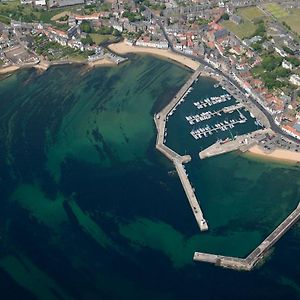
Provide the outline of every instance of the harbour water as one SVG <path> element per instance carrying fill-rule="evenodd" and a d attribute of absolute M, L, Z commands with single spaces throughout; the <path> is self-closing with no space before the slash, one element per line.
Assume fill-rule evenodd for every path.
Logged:
<path fill-rule="evenodd" d="M 53 67 L 40 76 L 32 70 L 25 70 L 0 81 L 0 188 L 1 192 L 0 229 L 0 299 L 184 299 L 188 297 L 210 299 L 282 299 L 300 299 L 300 270 L 299 266 L 300 228 L 297 224 L 276 246 L 270 260 L 260 268 L 250 273 L 240 273 L 192 262 L 193 251 L 204 251 L 243 256 L 292 210 L 299 200 L 300 190 L 299 167 L 249 159 L 234 153 L 201 161 L 195 158 L 186 166 L 210 226 L 210 232 L 200 233 L 173 167 L 154 147 L 156 133 L 153 121 L 153 113 L 160 110 L 190 75 L 189 71 L 168 62 L 145 56 L 132 56 L 128 62 L 118 67 L 97 69 L 87 72 L 84 68 L 71 66 Z M 195 153 L 198 145 L 188 132 L 177 127 L 178 135 L 169 135 L 169 142 Z M 217 90 L 205 79 L 198 89 L 200 93 L 209 95 Z"/>
<path fill-rule="evenodd" d="M 256 120 L 252 114 L 248 111 L 232 97 L 221 87 L 213 80 L 208 78 L 199 78 L 191 87 L 186 94 L 181 102 L 171 114 L 168 118 L 166 142 L 167 145 L 181 155 L 187 151 L 185 144 L 188 144 L 190 153 L 193 155 L 208 147 L 219 140 L 227 141 L 226 140 L 234 139 L 236 135 L 242 135 L 263 128 Z M 223 112 L 227 108 L 230 112 Z M 237 108 L 239 104 L 242 108 Z M 186 142 L 182 143 L 183 139 Z"/>

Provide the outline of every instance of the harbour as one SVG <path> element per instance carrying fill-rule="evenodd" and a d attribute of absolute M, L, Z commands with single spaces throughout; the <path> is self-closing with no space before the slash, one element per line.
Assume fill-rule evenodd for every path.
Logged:
<path fill-rule="evenodd" d="M 181 112 L 181 118 L 184 113 L 185 128 L 190 128 L 189 134 L 197 142 L 202 142 L 202 140 L 209 140 L 206 144 L 201 143 L 199 146 L 200 150 L 198 158 L 203 159 L 239 150 L 245 152 L 273 133 L 270 128 L 268 120 L 262 112 L 247 101 L 247 95 L 243 98 L 237 87 L 225 81 L 200 68 L 190 78 L 178 93 L 166 107 L 154 117 L 158 133 L 157 135 L 156 148 L 172 161 L 174 165 L 195 217 L 201 231 L 208 231 L 208 226 L 193 189 L 187 173 L 183 164 L 191 161 L 193 154 L 189 154 L 179 155 L 180 149 L 173 149 L 168 143 L 168 135 L 169 133 L 167 123 L 172 118 L 179 114 L 175 111 L 186 101 L 190 101 L 196 111 L 195 113 L 186 114 L 187 110 Z M 256 248 L 244 259 L 242 258 L 218 255 L 199 252 L 194 252 L 194 261 L 212 263 L 219 266 L 236 270 L 250 271 L 264 257 L 267 252 L 285 232 L 289 230 L 298 220 L 300 216 L 300 203 L 295 210 Z M 220 84 L 214 84 L 215 89 L 221 89 L 228 93 L 222 93 L 217 96 L 211 96 L 194 101 L 195 93 L 193 97 L 190 96 L 199 77 L 205 75 L 217 79 Z M 241 130 L 245 124 L 254 124 Z"/>

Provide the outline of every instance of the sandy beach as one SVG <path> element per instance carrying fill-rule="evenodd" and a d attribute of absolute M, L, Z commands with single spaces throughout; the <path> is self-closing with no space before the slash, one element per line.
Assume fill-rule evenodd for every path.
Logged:
<path fill-rule="evenodd" d="M 152 48 L 133 46 L 128 45 L 126 42 L 123 41 L 118 43 L 109 45 L 109 49 L 119 54 L 134 53 L 141 53 L 155 55 L 159 56 L 173 60 L 190 68 L 194 70 L 196 70 L 200 65 L 200 63 L 193 60 L 182 55 L 174 53 L 169 50 L 163 49 Z"/>
<path fill-rule="evenodd" d="M 300 154 L 299 152 L 289 151 L 290 150 L 277 149 L 272 152 L 268 154 L 263 151 L 258 145 L 255 145 L 248 150 L 250 154 L 251 154 L 255 155 L 274 160 L 288 161 L 293 162 L 300 162 Z"/>
<path fill-rule="evenodd" d="M 0 74 L 4 74 L 11 73 L 19 69 L 21 67 L 17 66 L 10 66 L 8 67 L 0 68 Z"/>

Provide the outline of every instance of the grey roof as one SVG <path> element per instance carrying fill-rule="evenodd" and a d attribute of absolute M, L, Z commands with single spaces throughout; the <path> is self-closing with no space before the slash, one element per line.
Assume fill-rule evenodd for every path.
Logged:
<path fill-rule="evenodd" d="M 227 36 L 229 33 L 226 29 L 222 29 L 217 31 L 214 33 L 214 36 L 216 39 Z"/>
<path fill-rule="evenodd" d="M 64 6 L 70 6 L 79 4 L 83 4 L 86 2 L 83 0 L 50 0 L 49 3 L 49 5 L 50 7 L 55 6 L 63 7 Z"/>
<path fill-rule="evenodd" d="M 83 0 L 58 0 L 59 6 L 69 6 L 79 4 L 83 4 L 86 2 Z"/>
<path fill-rule="evenodd" d="M 294 126 L 294 130 L 295 128 L 297 132 L 300 132 L 300 123 L 296 123 Z"/>

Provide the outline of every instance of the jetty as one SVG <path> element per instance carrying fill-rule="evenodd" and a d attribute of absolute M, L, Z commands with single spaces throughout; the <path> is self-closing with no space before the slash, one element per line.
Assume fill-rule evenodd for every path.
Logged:
<path fill-rule="evenodd" d="M 208 230 L 208 226 L 201 209 L 193 188 L 189 180 L 185 169 L 183 164 L 188 163 L 191 159 L 190 155 L 186 155 L 182 156 L 177 153 L 173 150 L 168 147 L 164 142 L 166 133 L 166 123 L 169 116 L 172 115 L 176 108 L 184 99 L 184 98 L 190 90 L 193 83 L 197 79 L 201 72 L 201 68 L 198 68 L 192 75 L 179 91 L 174 97 L 169 104 L 162 109 L 158 114 L 155 114 L 154 119 L 157 130 L 156 148 L 170 160 L 173 162 L 192 210 L 195 218 L 199 227 L 202 232 Z"/>
<path fill-rule="evenodd" d="M 212 254 L 199 252 L 195 252 L 193 257 L 194 261 L 211 263 L 222 267 L 237 270 L 249 271 L 253 269 L 261 259 L 263 259 L 268 251 L 300 218 L 300 201 L 298 205 L 295 209 L 266 239 L 245 258 L 241 258 L 226 256 Z"/>
<path fill-rule="evenodd" d="M 262 139 L 265 135 L 271 131 L 270 129 L 259 129 L 259 130 L 252 132 L 253 133 L 238 136 L 231 140 L 225 141 L 220 140 L 215 143 L 199 153 L 200 160 L 201 159 L 203 159 L 223 154 L 238 150 L 242 151 L 240 152 L 245 152 L 249 150 L 250 148 L 258 143 L 258 140 Z"/>

